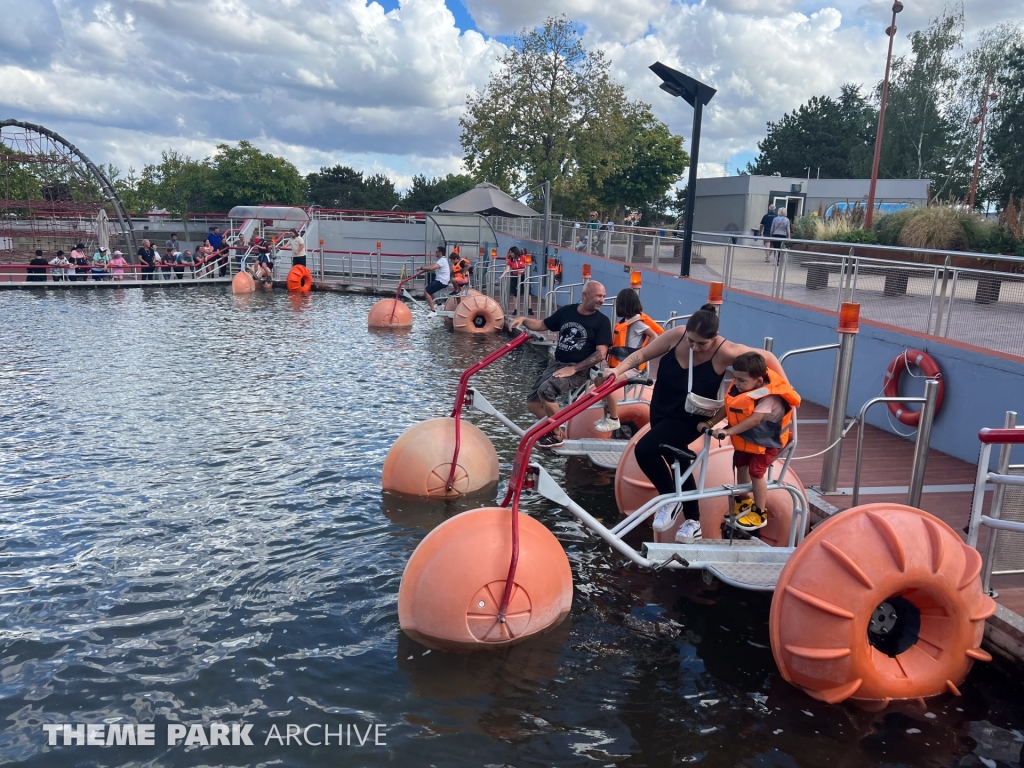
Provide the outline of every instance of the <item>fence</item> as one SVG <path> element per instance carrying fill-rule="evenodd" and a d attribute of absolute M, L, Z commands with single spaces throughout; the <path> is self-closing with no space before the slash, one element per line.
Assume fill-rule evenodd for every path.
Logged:
<path fill-rule="evenodd" d="M 835 312 L 843 301 L 861 303 L 861 317 L 904 329 L 1024 357 L 1024 258 L 970 253 L 792 240 L 783 241 L 778 248 L 768 247 L 762 239 L 739 234 L 694 232 L 690 277 L 701 280 L 722 282 L 727 286 Z M 678 275 L 682 258 L 682 232 L 678 230 L 624 227 L 601 229 L 577 222 L 559 222 L 551 240 L 559 247 Z M 492 226 L 511 235 L 527 226 L 494 216 Z M 997 258 L 1003 270 L 988 269 Z"/>

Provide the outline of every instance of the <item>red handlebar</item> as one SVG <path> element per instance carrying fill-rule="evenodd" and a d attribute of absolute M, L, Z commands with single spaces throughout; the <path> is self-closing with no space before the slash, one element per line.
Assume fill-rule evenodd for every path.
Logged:
<path fill-rule="evenodd" d="M 1024 429 L 1010 429 L 1002 428 L 996 429 L 984 428 L 979 431 L 979 440 L 984 444 L 1024 444 Z"/>

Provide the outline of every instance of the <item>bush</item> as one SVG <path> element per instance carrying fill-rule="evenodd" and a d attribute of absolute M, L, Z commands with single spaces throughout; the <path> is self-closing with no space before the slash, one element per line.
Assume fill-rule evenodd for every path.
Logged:
<path fill-rule="evenodd" d="M 834 239 L 836 241 L 857 244 L 877 244 L 877 239 L 874 232 L 861 229 L 852 229 L 846 232 L 838 234 Z"/>
<path fill-rule="evenodd" d="M 914 208 L 909 208 L 883 215 L 874 222 L 872 230 L 877 242 L 884 245 L 895 246 L 899 244 L 899 237 L 905 225 L 922 209 Z"/>
<path fill-rule="evenodd" d="M 808 240 L 812 240 L 817 239 L 817 232 L 816 223 L 820 217 L 813 215 L 806 215 L 796 220 L 793 226 L 793 237 L 797 239 Z"/>
<path fill-rule="evenodd" d="M 898 235 L 898 245 L 905 247 L 925 249 L 962 251 L 971 249 L 985 238 L 990 229 L 979 217 L 958 206 L 950 205 L 938 205 L 920 209 L 916 209 L 904 224 Z"/>

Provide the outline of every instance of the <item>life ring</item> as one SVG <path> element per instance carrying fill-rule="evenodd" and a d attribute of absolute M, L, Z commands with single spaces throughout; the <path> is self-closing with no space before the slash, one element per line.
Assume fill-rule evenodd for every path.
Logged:
<path fill-rule="evenodd" d="M 475 333 L 483 333 L 499 331 L 504 327 L 504 313 L 499 304 L 488 296 L 479 295 L 465 297 L 458 303 L 453 319 L 453 327 L 455 331 Z"/>
<path fill-rule="evenodd" d="M 311 273 L 307 267 L 300 264 L 296 264 L 290 270 L 287 277 L 287 290 L 305 292 L 311 291 L 313 282 Z"/>
<path fill-rule="evenodd" d="M 983 592 L 980 576 L 983 559 L 944 522 L 922 510 L 889 502 L 851 508 L 817 526 L 796 549 L 781 572 L 772 601 L 769 624 L 772 652 L 784 679 L 819 700 L 833 704 L 847 699 L 864 700 L 884 707 L 892 699 L 915 699 L 949 692 L 955 695 L 975 660 L 990 661 L 990 655 L 981 649 L 986 619 L 996 612 L 995 602 Z"/>
<path fill-rule="evenodd" d="M 935 408 L 936 414 L 940 410 L 944 396 L 944 381 L 941 370 L 935 360 L 925 352 L 916 350 L 907 350 L 896 357 L 889 365 L 885 374 L 883 392 L 886 397 L 899 397 L 899 384 L 902 374 L 908 369 L 909 365 L 916 365 L 927 377 L 938 380 L 938 388 Z M 908 426 L 917 427 L 920 419 L 920 410 L 907 410 L 902 403 L 888 402 L 887 406 L 891 413 L 902 423 Z"/>

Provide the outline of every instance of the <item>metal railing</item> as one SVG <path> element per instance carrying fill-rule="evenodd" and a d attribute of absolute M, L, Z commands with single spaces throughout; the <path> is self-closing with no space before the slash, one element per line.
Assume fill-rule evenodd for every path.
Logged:
<path fill-rule="evenodd" d="M 983 588 L 986 593 L 995 596 L 991 586 L 991 576 L 1024 572 L 1024 505 L 1018 504 L 1010 511 L 1016 519 L 1005 519 L 1007 491 L 1024 488 L 1024 466 L 1010 464 L 1011 446 L 1024 444 L 1024 428 L 1016 426 L 1017 412 L 1006 413 L 1005 426 L 1001 429 L 981 429 L 978 436 L 982 446 L 979 458 L 966 544 L 977 549 L 982 526 L 989 529 L 988 547 L 982 572 Z M 985 493 L 989 484 L 995 485 L 988 515 L 983 514 Z M 989 471 L 992 447 L 996 445 L 1000 447 L 996 472 Z M 1009 566 L 996 571 L 997 562 Z"/>
<path fill-rule="evenodd" d="M 691 277 L 835 312 L 844 301 L 861 303 L 861 317 L 907 330 L 953 340 L 1024 357 L 1024 258 L 1016 256 L 788 239 L 777 248 L 763 238 L 737 233 L 694 232 Z M 556 221 L 551 236 L 558 247 L 677 274 L 682 263 L 682 230 L 636 227 L 595 228 L 587 222 Z M 535 240 L 536 233 L 521 221 L 492 217 L 494 230 Z M 1001 270 L 987 269 L 998 261 Z"/>

